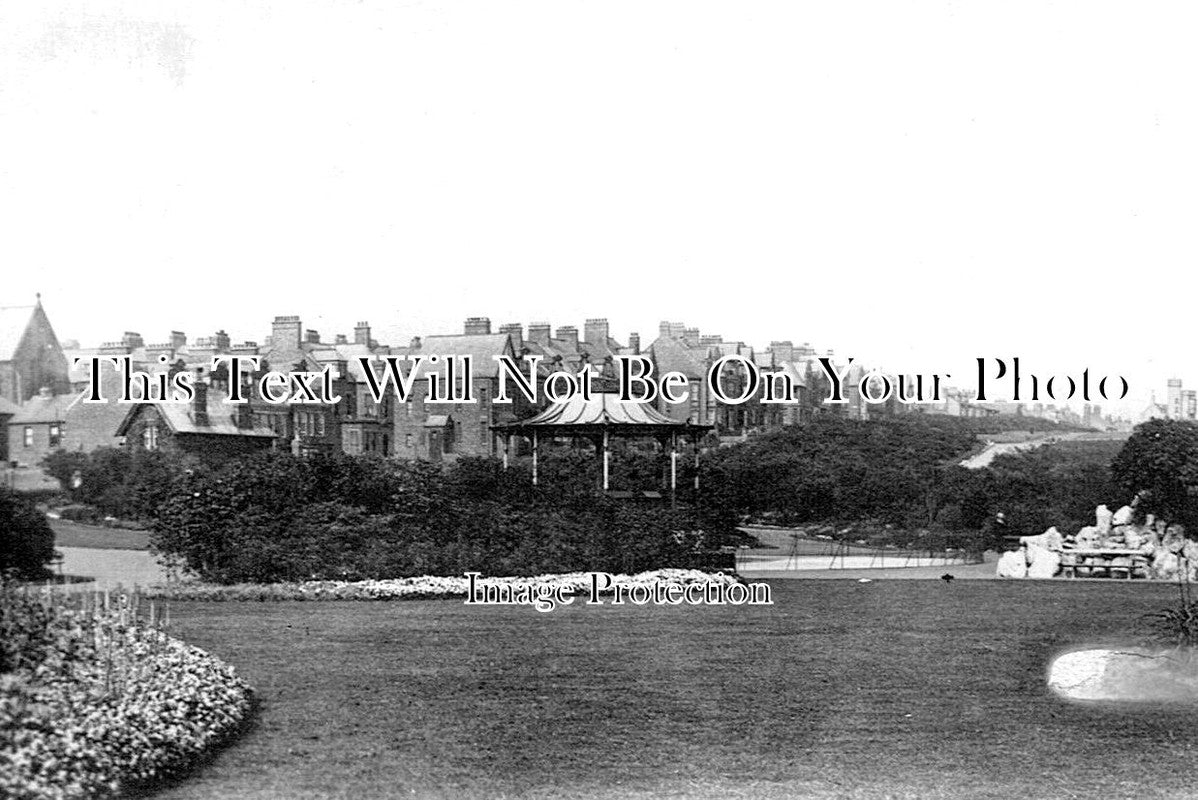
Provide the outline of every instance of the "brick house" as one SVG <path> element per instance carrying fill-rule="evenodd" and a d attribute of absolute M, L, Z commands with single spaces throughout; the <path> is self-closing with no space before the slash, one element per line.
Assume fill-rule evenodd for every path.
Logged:
<path fill-rule="evenodd" d="M 394 451 L 397 456 L 436 462 L 450 461 L 464 455 L 491 456 L 497 454 L 497 441 L 490 427 L 531 415 L 535 410 L 518 392 L 508 391 L 513 400 L 512 404 L 496 404 L 492 401 L 498 389 L 499 367 L 492 357 L 498 355 L 515 356 L 512 332 L 490 333 L 490 321 L 483 318 L 467 319 L 464 335 L 431 335 L 413 343 L 410 353 L 444 356 L 470 356 L 475 403 L 429 403 L 426 376 L 434 373 L 445 381 L 446 365 L 422 365 L 408 402 L 398 404 L 394 409 Z"/>
<path fill-rule="evenodd" d="M 350 413 L 355 393 L 348 375 L 349 359 L 337 349 L 349 343 L 342 337 L 338 337 L 335 343 L 322 342 L 318 331 L 304 329 L 299 316 L 276 316 L 272 324 L 272 333 L 266 344 L 256 352 L 261 358 L 258 376 L 272 370 L 286 372 L 293 371 L 318 372 L 331 365 L 339 377 L 334 383 L 334 393 L 342 396 L 342 402 L 334 405 L 322 404 L 268 404 L 249 393 L 252 412 L 256 425 L 274 430 L 280 445 L 297 454 L 341 452 L 343 444 L 342 422 Z M 370 337 L 370 327 L 365 323 L 360 323 L 355 332 L 355 343 L 373 347 L 378 346 Z"/>
<path fill-rule="evenodd" d="M 44 387 L 32 397 L 12 416 L 7 425 L 8 458 L 23 466 L 38 466 L 45 456 L 63 447 L 63 434 L 66 418 L 66 409 L 76 396 L 71 394 L 53 394 L 48 387 Z"/>
<path fill-rule="evenodd" d="M 195 387 L 195 397 L 191 403 L 156 402 L 131 405 L 115 434 L 124 437 L 126 447 L 175 452 L 195 457 L 203 463 L 217 464 L 228 459 L 268 450 L 275 446 L 277 436 L 274 430 L 255 424 L 249 404 L 227 404 L 220 392 L 214 392 L 214 401 L 219 397 L 219 402 L 210 402 L 208 384 L 197 380 Z"/>
<path fill-rule="evenodd" d="M 70 388 L 65 355 L 45 312 L 39 296 L 35 305 L 0 308 L 0 396 L 15 404 L 19 405 L 33 397 L 44 387 L 50 388 L 52 394 L 65 393 Z"/>

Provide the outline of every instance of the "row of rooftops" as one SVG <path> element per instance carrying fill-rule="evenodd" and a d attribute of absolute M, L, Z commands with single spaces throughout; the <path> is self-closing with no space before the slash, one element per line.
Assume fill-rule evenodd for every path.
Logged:
<path fill-rule="evenodd" d="M 679 322 L 661 322 L 658 338 L 643 349 L 639 333 L 629 333 L 627 346 L 612 337 L 607 318 L 588 318 L 581 331 L 574 325 L 551 326 L 548 322 L 506 323 L 494 330 L 488 317 L 467 317 L 462 333 L 413 337 L 406 346 L 384 346 L 374 339 L 368 321 L 357 322 L 352 340 L 345 334 L 337 334 L 332 342 L 325 342 L 317 330 L 304 329 L 299 315 L 275 316 L 270 334 L 260 346 L 255 340 L 234 344 L 223 329 L 189 343 L 185 333 L 171 330 L 168 342 L 147 345 L 138 332 L 125 332 L 121 339 L 88 350 L 71 341 L 65 349 L 72 385 L 88 381 L 87 363 L 74 364 L 75 357 L 128 355 L 134 363 L 152 365 L 163 356 L 170 362 L 207 367 L 216 354 L 262 355 L 275 369 L 293 369 L 302 361 L 314 367 L 343 362 L 353 379 L 363 381 L 357 358 L 366 355 L 408 355 L 420 353 L 471 356 L 478 375 L 494 375 L 493 355 L 509 351 L 516 357 L 526 354 L 542 356 L 544 369 L 580 369 L 583 364 L 601 365 L 617 355 L 650 353 L 661 371 L 679 371 L 691 377 L 701 377 L 715 358 L 727 355 L 742 355 L 763 368 L 779 367 L 784 363 L 800 363 L 815 358 L 815 351 L 807 342 L 797 347 L 789 340 L 773 341 L 768 348 L 757 350 L 740 341 L 727 341 L 720 335 L 704 334 Z"/>

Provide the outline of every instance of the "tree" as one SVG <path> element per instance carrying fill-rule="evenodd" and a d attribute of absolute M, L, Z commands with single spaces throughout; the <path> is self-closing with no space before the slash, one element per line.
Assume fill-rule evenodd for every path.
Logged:
<path fill-rule="evenodd" d="M 1192 531 L 1198 531 L 1198 425 L 1184 420 L 1161 420 L 1157 419 L 1138 425 L 1112 464 L 1112 475 L 1115 481 L 1129 496 L 1138 496 L 1137 512 L 1154 515 L 1169 523 L 1179 523 Z"/>
<path fill-rule="evenodd" d="M 45 518 L 32 501 L 0 486 L 0 574 L 14 570 L 21 578 L 40 579 L 47 576 L 46 565 L 55 557 L 54 534 Z"/>

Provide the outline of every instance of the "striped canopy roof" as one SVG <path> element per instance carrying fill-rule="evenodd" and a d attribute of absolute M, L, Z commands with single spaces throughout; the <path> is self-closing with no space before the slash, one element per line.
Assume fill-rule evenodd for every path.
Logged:
<path fill-rule="evenodd" d="M 608 392 L 594 392 L 589 400 L 577 395 L 552 405 L 532 418 L 493 427 L 500 430 L 557 429 L 579 430 L 589 428 L 626 429 L 636 433 L 705 430 L 711 427 L 672 419 L 645 403 L 619 401 L 617 394 Z"/>

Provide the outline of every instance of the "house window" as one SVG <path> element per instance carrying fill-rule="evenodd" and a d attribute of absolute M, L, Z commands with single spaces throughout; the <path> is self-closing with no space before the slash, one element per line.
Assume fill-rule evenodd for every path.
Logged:
<path fill-rule="evenodd" d="M 33 446 L 33 428 L 27 425 L 24 429 L 24 447 L 28 448 Z"/>
<path fill-rule="evenodd" d="M 154 450 L 158 449 L 158 429 L 156 425 L 150 424 L 145 427 L 143 431 L 143 445 L 146 450 Z"/>
<path fill-rule="evenodd" d="M 325 435 L 325 417 L 323 413 L 315 414 L 315 434 L 322 437 Z"/>
<path fill-rule="evenodd" d="M 49 445 L 52 447 L 58 447 L 61 441 L 61 430 L 59 424 L 52 424 L 49 428 Z"/>
<path fill-rule="evenodd" d="M 451 420 L 445 427 L 443 439 L 443 453 L 448 454 L 453 453 L 454 449 L 455 430 L 456 422 Z"/>
<path fill-rule="evenodd" d="M 407 433 L 405 436 L 405 448 L 411 449 L 413 445 L 413 438 L 411 433 Z"/>

